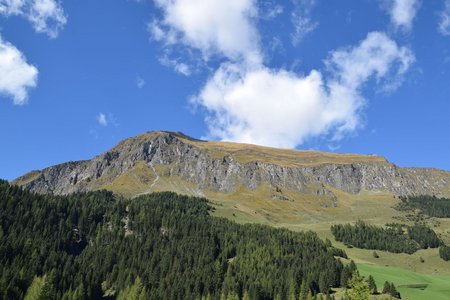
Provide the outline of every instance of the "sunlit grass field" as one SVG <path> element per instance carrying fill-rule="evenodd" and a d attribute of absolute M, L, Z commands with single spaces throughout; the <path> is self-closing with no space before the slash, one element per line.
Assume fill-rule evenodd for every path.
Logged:
<path fill-rule="evenodd" d="M 385 281 L 394 282 L 401 295 L 402 299 L 419 300 L 446 300 L 450 299 L 450 275 L 426 275 L 399 268 L 370 264 L 357 264 L 359 270 L 362 275 L 366 276 L 373 275 L 379 290 L 381 290 Z"/>

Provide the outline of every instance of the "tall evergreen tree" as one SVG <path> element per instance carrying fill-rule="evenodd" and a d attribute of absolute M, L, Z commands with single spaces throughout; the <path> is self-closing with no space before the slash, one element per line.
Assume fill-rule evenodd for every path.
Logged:
<path fill-rule="evenodd" d="M 370 275 L 367 280 L 367 281 L 369 288 L 371 294 L 377 294 L 377 288 L 374 278 Z"/>
<path fill-rule="evenodd" d="M 354 272 L 351 279 L 350 278 L 349 285 L 348 296 L 350 300 L 366 300 L 369 298 L 370 294 L 369 286 L 367 282 L 364 279 L 358 272 Z"/>
<path fill-rule="evenodd" d="M 310 291 L 309 287 L 305 280 L 302 280 L 301 287 L 300 285 L 299 298 L 297 299 L 302 300 L 306 300 Z"/>

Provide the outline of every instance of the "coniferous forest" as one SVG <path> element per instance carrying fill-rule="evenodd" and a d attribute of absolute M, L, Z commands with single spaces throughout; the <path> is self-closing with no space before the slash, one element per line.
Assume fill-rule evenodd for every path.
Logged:
<path fill-rule="evenodd" d="M 430 196 L 425 195 L 421 196 L 400 197 L 401 202 L 398 208 L 404 210 L 408 210 L 419 209 L 423 213 L 431 217 L 446 218 L 450 217 L 450 199 L 444 198 L 438 198 L 435 196 Z"/>
<path fill-rule="evenodd" d="M 436 248 L 443 244 L 442 242 L 433 230 L 423 225 L 408 226 L 399 224 L 390 224 L 385 228 L 375 226 L 367 224 L 362 221 L 358 221 L 355 225 L 347 224 L 332 225 L 331 230 L 336 240 L 358 248 L 379 250 L 383 250 L 395 253 L 406 253 L 411 254 L 420 249 Z M 406 227 L 406 232 L 403 228 Z"/>
<path fill-rule="evenodd" d="M 259 225 L 240 225 L 222 218 L 211 216 L 212 208 L 205 199 L 194 198 L 170 193 L 157 193 L 138 197 L 132 200 L 118 198 L 109 192 L 102 191 L 64 196 L 36 195 L 0 180 L 0 299 L 33 299 L 37 294 L 43 299 L 184 299 L 210 298 L 285 299 L 298 296 L 301 291 L 310 293 L 328 292 L 331 287 L 346 286 L 352 272 L 333 255 L 346 255 L 319 239 L 314 232 L 296 232 Z"/>

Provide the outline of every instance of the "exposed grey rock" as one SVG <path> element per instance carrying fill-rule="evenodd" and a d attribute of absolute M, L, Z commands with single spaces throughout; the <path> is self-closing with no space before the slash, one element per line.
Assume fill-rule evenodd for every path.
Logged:
<path fill-rule="evenodd" d="M 214 159 L 207 151 L 185 141 L 190 138 L 177 133 L 161 132 L 144 138 L 131 138 L 120 143 L 111 150 L 86 161 L 70 162 L 58 165 L 18 178 L 12 182 L 38 193 L 64 194 L 94 189 L 110 182 L 133 167 L 142 160 L 150 166 L 163 165 L 168 166 L 167 176 L 177 175 L 197 185 L 199 190 L 210 189 L 226 193 L 234 191 L 237 187 L 242 185 L 251 190 L 255 190 L 264 183 L 268 183 L 275 189 L 286 189 L 306 192 L 309 186 L 320 186 L 315 192 L 318 195 L 326 195 L 335 200 L 334 194 L 326 187 L 338 189 L 355 195 L 362 190 L 384 191 L 399 195 L 412 195 L 425 194 L 441 196 L 450 194 L 450 172 L 432 169 L 402 168 L 386 161 L 350 163 L 325 163 L 313 166 L 283 166 L 261 161 L 239 162 L 230 154 Z"/>

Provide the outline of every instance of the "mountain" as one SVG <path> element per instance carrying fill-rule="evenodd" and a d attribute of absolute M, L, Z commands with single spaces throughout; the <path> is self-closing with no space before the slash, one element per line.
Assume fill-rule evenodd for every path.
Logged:
<path fill-rule="evenodd" d="M 242 188 L 252 192 L 265 185 L 272 189 L 274 199 L 283 200 L 283 190 L 293 190 L 305 194 L 334 196 L 333 190 L 339 190 L 351 194 L 357 194 L 364 190 L 389 192 L 394 195 L 414 195 L 425 194 L 443 196 L 450 196 L 450 172 L 433 169 L 409 168 L 401 168 L 389 162 L 381 156 L 371 155 L 338 154 L 325 152 L 279 149 L 245 144 L 196 140 L 178 132 L 154 131 L 122 141 L 112 149 L 89 160 L 63 163 L 40 171 L 33 171 L 14 180 L 13 183 L 39 193 L 64 194 L 105 188 L 129 196 L 140 194 L 162 189 L 181 191 L 190 194 L 203 195 L 205 189 L 221 193 L 230 193 Z"/>
<path fill-rule="evenodd" d="M 106 189 L 129 198 L 153 192 L 172 191 L 182 194 L 207 197 L 215 208 L 213 215 L 233 220 L 239 223 L 259 223 L 295 230 L 313 230 L 320 236 L 335 241 L 329 226 L 363 220 L 371 225 L 380 226 L 393 223 L 414 225 L 418 218 L 435 231 L 443 241 L 450 244 L 450 219 L 424 218 L 414 212 L 397 209 L 401 202 L 398 196 L 423 194 L 450 197 L 450 172 L 434 169 L 402 168 L 377 155 L 340 154 L 312 151 L 278 149 L 245 144 L 196 140 L 178 132 L 154 131 L 124 140 L 108 151 L 89 160 L 65 163 L 29 173 L 11 182 L 39 194 L 63 195 L 74 192 Z M 347 254 L 357 261 L 391 266 L 425 274 L 448 274 L 450 263 L 441 261 L 436 249 L 421 250 L 413 254 L 380 253 L 380 258 L 374 257 L 373 250 L 346 248 Z M 336 242 L 336 247 L 345 247 L 343 243 Z M 417 263 L 423 260 L 427 263 Z"/>

